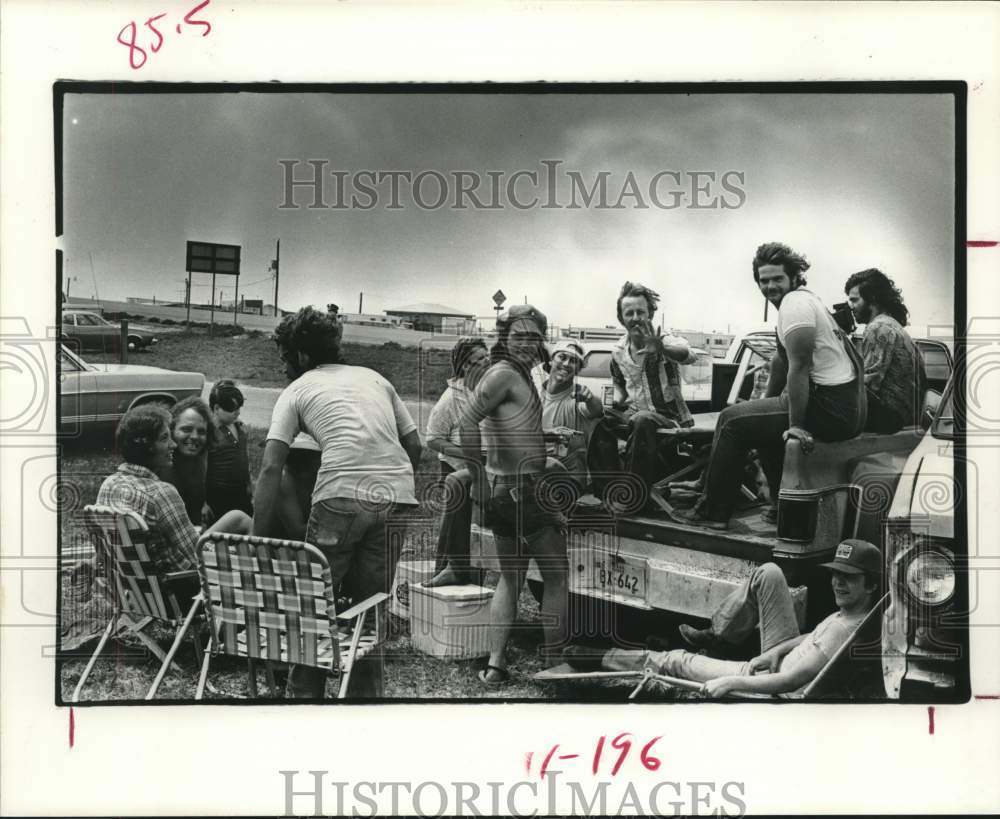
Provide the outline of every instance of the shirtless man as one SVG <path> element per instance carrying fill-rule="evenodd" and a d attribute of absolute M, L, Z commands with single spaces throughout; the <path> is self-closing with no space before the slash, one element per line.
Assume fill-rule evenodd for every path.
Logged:
<path fill-rule="evenodd" d="M 471 494 L 484 506 L 486 524 L 493 529 L 501 574 L 491 605 L 491 652 L 486 669 L 480 672 L 480 681 L 489 686 L 503 685 L 509 678 L 504 650 L 516 615 L 517 604 L 529 557 L 535 557 L 545 585 L 542 617 L 545 641 L 540 651 L 544 657 L 555 654 L 565 642 L 568 568 L 563 516 L 535 494 L 546 465 L 541 403 L 530 376 L 531 368 L 546 357 L 544 344 L 548 319 L 531 305 L 515 305 L 498 318 L 499 340 L 490 352 L 494 362 L 480 382 L 462 419 L 461 438 L 464 459 L 472 474 Z M 485 469 L 479 460 L 484 435 L 487 455 Z"/>

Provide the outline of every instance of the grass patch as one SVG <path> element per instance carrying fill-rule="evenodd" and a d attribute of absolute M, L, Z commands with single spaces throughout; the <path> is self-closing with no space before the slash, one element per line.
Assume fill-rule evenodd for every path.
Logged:
<path fill-rule="evenodd" d="M 275 345 L 268 335 L 257 331 L 235 335 L 209 336 L 203 329 L 189 329 L 162 336 L 156 344 L 139 353 L 130 355 L 130 363 L 161 367 L 176 370 L 202 372 L 209 381 L 228 378 L 253 386 L 285 387 L 288 383 L 280 364 Z M 343 344 L 343 357 L 348 363 L 373 369 L 392 383 L 400 395 L 407 398 L 435 400 L 443 393 L 450 370 L 449 352 L 445 350 L 422 350 L 389 342 L 382 345 Z M 85 360 L 94 363 L 118 363 L 118 353 L 90 353 L 84 354 Z"/>
<path fill-rule="evenodd" d="M 386 645 L 385 697 L 390 698 L 582 698 L 620 702 L 623 688 L 601 684 L 584 688 L 535 684 L 529 677 L 543 668 L 535 650 L 542 639 L 537 603 L 526 588 L 519 603 L 519 616 L 508 647 L 512 683 L 496 690 L 483 687 L 476 676 L 484 661 L 441 661 L 413 651 L 406 622 L 391 616 L 390 638 Z M 103 479 L 117 468 L 120 458 L 110 449 L 74 441 L 65 446 L 61 462 L 64 493 L 60 523 L 63 554 L 74 548 L 84 550 L 88 544 L 81 520 L 82 507 L 94 502 Z M 127 637 L 110 644 L 88 680 L 83 699 L 113 701 L 142 700 L 158 668 L 158 663 L 135 638 Z M 247 665 L 233 658 L 213 658 L 210 681 L 219 693 L 207 695 L 207 699 L 248 697 Z M 422 508 L 412 514 L 406 545 L 408 559 L 433 557 L 440 517 L 430 509 Z M 183 673 L 168 672 L 157 698 L 193 700 L 198 672 L 190 643 L 184 643 L 176 659 Z M 63 698 L 69 698 L 97 641 L 92 639 L 83 649 L 64 659 L 60 668 Z M 416 475 L 417 499 L 423 499 L 439 473 L 436 455 L 426 450 Z M 249 451 L 252 476 L 259 471 L 265 431 L 251 426 L 249 430 Z M 72 608 L 72 591 L 68 575 L 63 575 L 64 614 Z M 165 630 L 153 631 L 165 648 L 171 635 Z M 259 675 L 261 697 L 267 692 L 265 676 Z M 92 624 L 96 634 L 102 631 L 107 619 Z M 207 630 L 200 633 L 203 644 L 207 643 Z"/>

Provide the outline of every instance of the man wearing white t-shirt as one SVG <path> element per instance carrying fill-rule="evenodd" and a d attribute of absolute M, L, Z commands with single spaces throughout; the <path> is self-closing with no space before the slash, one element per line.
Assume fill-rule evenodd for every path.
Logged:
<path fill-rule="evenodd" d="M 377 592 L 388 592 L 393 568 L 388 553 L 386 523 L 397 504 L 415 505 L 414 473 L 422 452 L 416 425 L 391 384 L 373 370 L 340 363 L 341 326 L 337 317 L 306 307 L 298 312 L 288 334 L 289 347 L 279 348 L 289 374 L 300 373 L 278 398 L 273 411 L 254 498 L 254 534 L 268 535 L 273 525 L 281 475 L 292 442 L 300 431 L 308 432 L 320 446 L 321 453 L 305 540 L 320 549 L 329 561 L 335 588 L 347 577 L 357 603 Z M 323 693 L 325 674 L 316 669 L 293 665 L 289 675 L 287 690 L 291 697 L 320 697 Z M 373 696 L 380 694 L 380 674 L 362 674 L 360 663 L 348 695 Z"/>
<path fill-rule="evenodd" d="M 723 410 L 718 419 L 702 497 L 692 511 L 672 513 L 676 521 L 725 530 L 736 505 L 746 452 L 756 449 L 774 500 L 780 483 L 784 440 L 797 439 L 806 455 L 813 450 L 815 439 L 831 442 L 855 437 L 863 423 L 863 393 L 858 389 L 854 367 L 834 320 L 818 297 L 806 289 L 805 271 L 811 267 L 806 259 L 781 243 L 769 243 L 759 246 L 752 263 L 755 281 L 765 298 L 778 309 L 777 332 L 779 353 L 773 361 L 765 398 L 738 403 Z"/>
<path fill-rule="evenodd" d="M 838 610 L 823 620 L 812 632 L 800 634 L 789 587 L 779 567 L 772 562 L 756 567 L 746 581 L 725 599 L 712 618 L 711 628 L 700 630 L 681 625 L 681 637 L 695 648 L 713 648 L 724 642 L 739 644 L 759 627 L 761 654 L 746 662 L 720 659 L 679 649 L 664 652 L 612 649 L 598 656 L 584 647 L 569 647 L 563 657 L 577 670 L 640 671 L 649 666 L 657 673 L 704 683 L 703 693 L 716 698 L 735 692 L 774 694 L 803 691 L 847 640 L 868 614 L 877 598 L 882 570 L 882 554 L 874 544 L 856 538 L 839 543 L 833 561 L 820 565 L 831 570 L 831 583 Z"/>

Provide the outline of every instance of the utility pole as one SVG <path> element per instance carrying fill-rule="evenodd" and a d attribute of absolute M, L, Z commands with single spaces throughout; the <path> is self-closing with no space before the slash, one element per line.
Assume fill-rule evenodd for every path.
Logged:
<path fill-rule="evenodd" d="M 186 317 L 186 325 L 190 326 L 190 312 L 191 306 L 190 302 L 191 298 L 191 274 L 188 270 L 185 282 L 185 295 Z"/>
<path fill-rule="evenodd" d="M 274 262 L 275 278 L 274 303 L 274 313 L 275 317 L 279 317 L 278 298 L 279 278 L 280 256 L 280 239 L 276 241 L 276 254 Z"/>
<path fill-rule="evenodd" d="M 358 311 L 359 315 L 363 313 L 363 292 L 362 292 L 360 293 L 359 294 L 359 307 Z"/>

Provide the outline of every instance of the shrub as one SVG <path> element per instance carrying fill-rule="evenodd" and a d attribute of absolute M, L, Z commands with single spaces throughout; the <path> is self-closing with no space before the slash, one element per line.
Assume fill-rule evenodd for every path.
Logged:
<path fill-rule="evenodd" d="M 169 318 L 164 318 L 160 323 L 164 325 L 175 325 L 178 323 L 174 320 Z"/>

